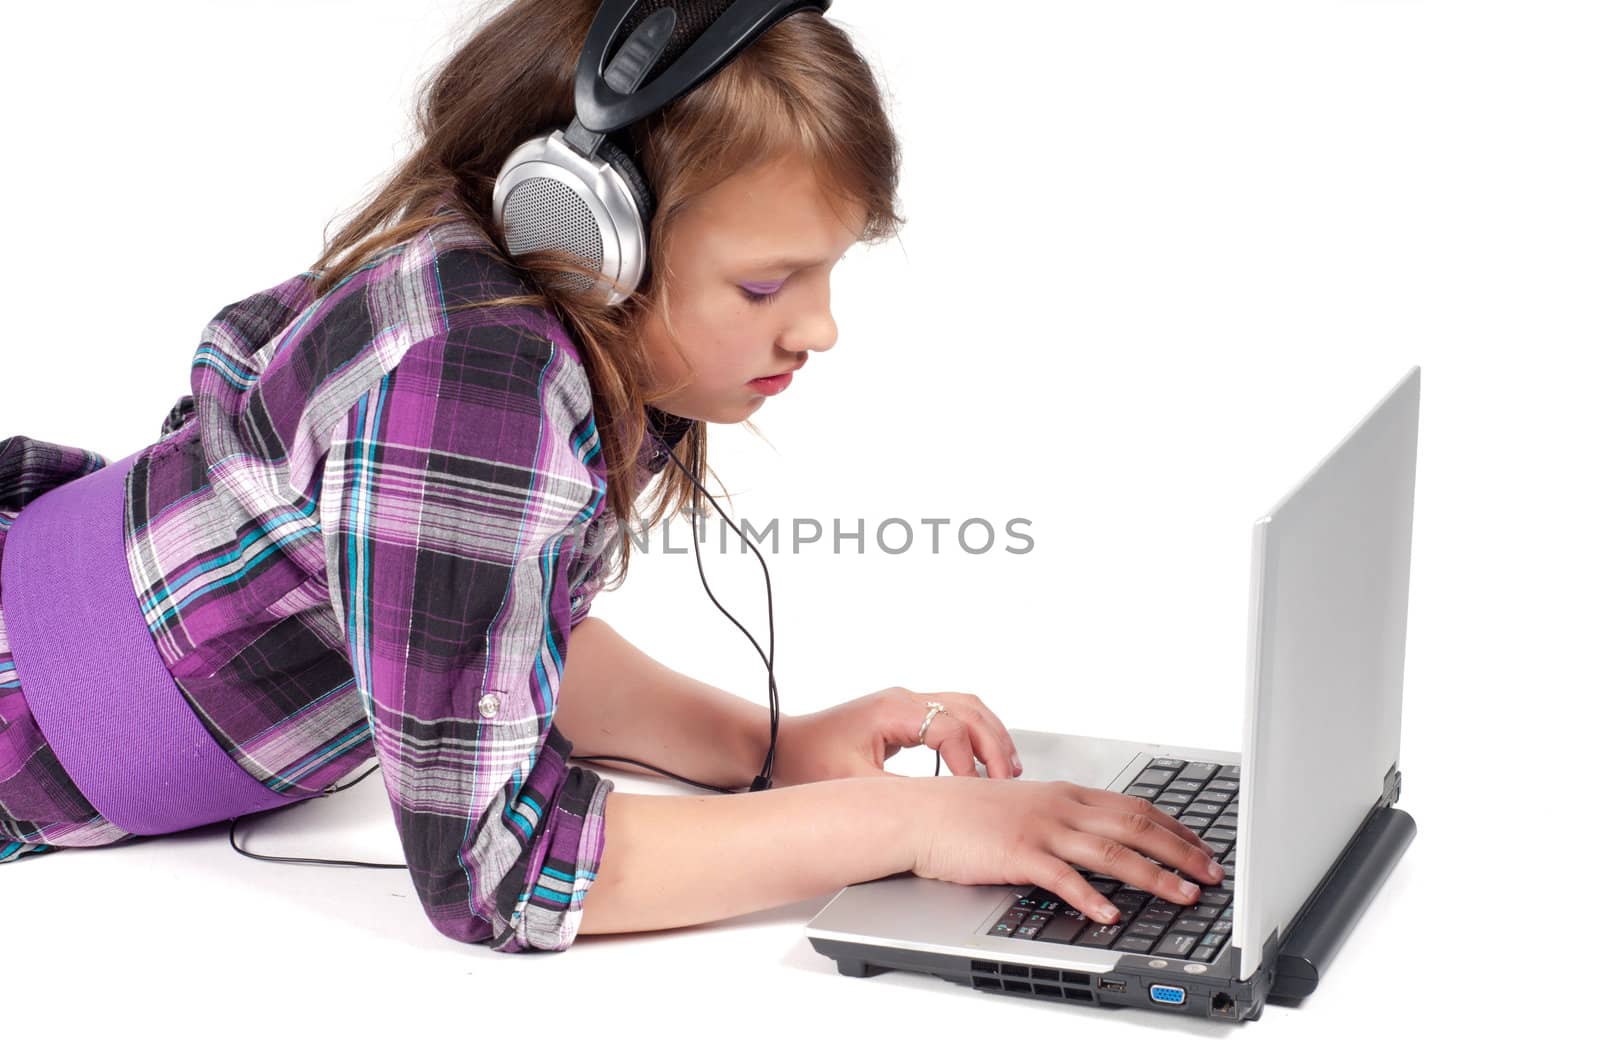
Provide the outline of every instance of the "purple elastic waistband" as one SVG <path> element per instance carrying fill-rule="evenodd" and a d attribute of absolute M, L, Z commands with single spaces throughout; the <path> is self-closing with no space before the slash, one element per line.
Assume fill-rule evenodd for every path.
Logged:
<path fill-rule="evenodd" d="M 210 736 L 165 666 L 136 599 L 123 536 L 126 476 L 141 451 L 122 460 L 52 489 L 27 503 L 10 529 L 0 566 L 0 593 L 18 678 L 38 726 L 66 771 L 97 812 L 118 827 L 138 836 L 175 832 L 300 800 L 273 791 L 242 769 Z"/>

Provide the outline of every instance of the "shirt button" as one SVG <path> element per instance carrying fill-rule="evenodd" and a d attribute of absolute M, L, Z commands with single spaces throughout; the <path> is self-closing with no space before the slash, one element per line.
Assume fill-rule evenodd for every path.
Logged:
<path fill-rule="evenodd" d="M 495 717 L 501 701 L 498 696 L 492 693 L 484 695 L 479 701 L 477 707 L 481 715 L 487 718 Z"/>

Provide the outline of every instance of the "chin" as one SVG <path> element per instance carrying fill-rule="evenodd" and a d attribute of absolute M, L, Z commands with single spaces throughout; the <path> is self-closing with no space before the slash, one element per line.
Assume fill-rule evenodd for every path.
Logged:
<path fill-rule="evenodd" d="M 739 424 L 764 405 L 768 397 L 751 392 L 742 402 L 726 405 L 706 416 L 697 415 L 696 419 L 719 424 Z"/>

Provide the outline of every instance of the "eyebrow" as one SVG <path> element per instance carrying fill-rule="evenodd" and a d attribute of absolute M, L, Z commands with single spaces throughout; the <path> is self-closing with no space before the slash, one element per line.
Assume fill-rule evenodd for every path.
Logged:
<path fill-rule="evenodd" d="M 760 271 L 784 269 L 793 270 L 810 268 L 824 264 L 827 259 L 814 259 L 810 260 L 790 257 L 776 257 L 745 264 L 744 269 L 752 271 Z"/>
<path fill-rule="evenodd" d="M 745 264 L 744 268 L 753 271 L 761 271 L 781 269 L 798 269 L 809 268 L 821 264 L 821 260 L 809 260 L 780 257 Z"/>

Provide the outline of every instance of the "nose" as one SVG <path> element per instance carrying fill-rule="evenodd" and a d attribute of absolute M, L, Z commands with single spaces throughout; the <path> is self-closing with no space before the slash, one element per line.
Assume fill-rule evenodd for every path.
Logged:
<path fill-rule="evenodd" d="M 817 352 L 829 350 L 838 340 L 838 328 L 825 299 L 813 309 L 803 311 L 793 323 L 783 338 L 784 349 L 795 352 Z"/>

